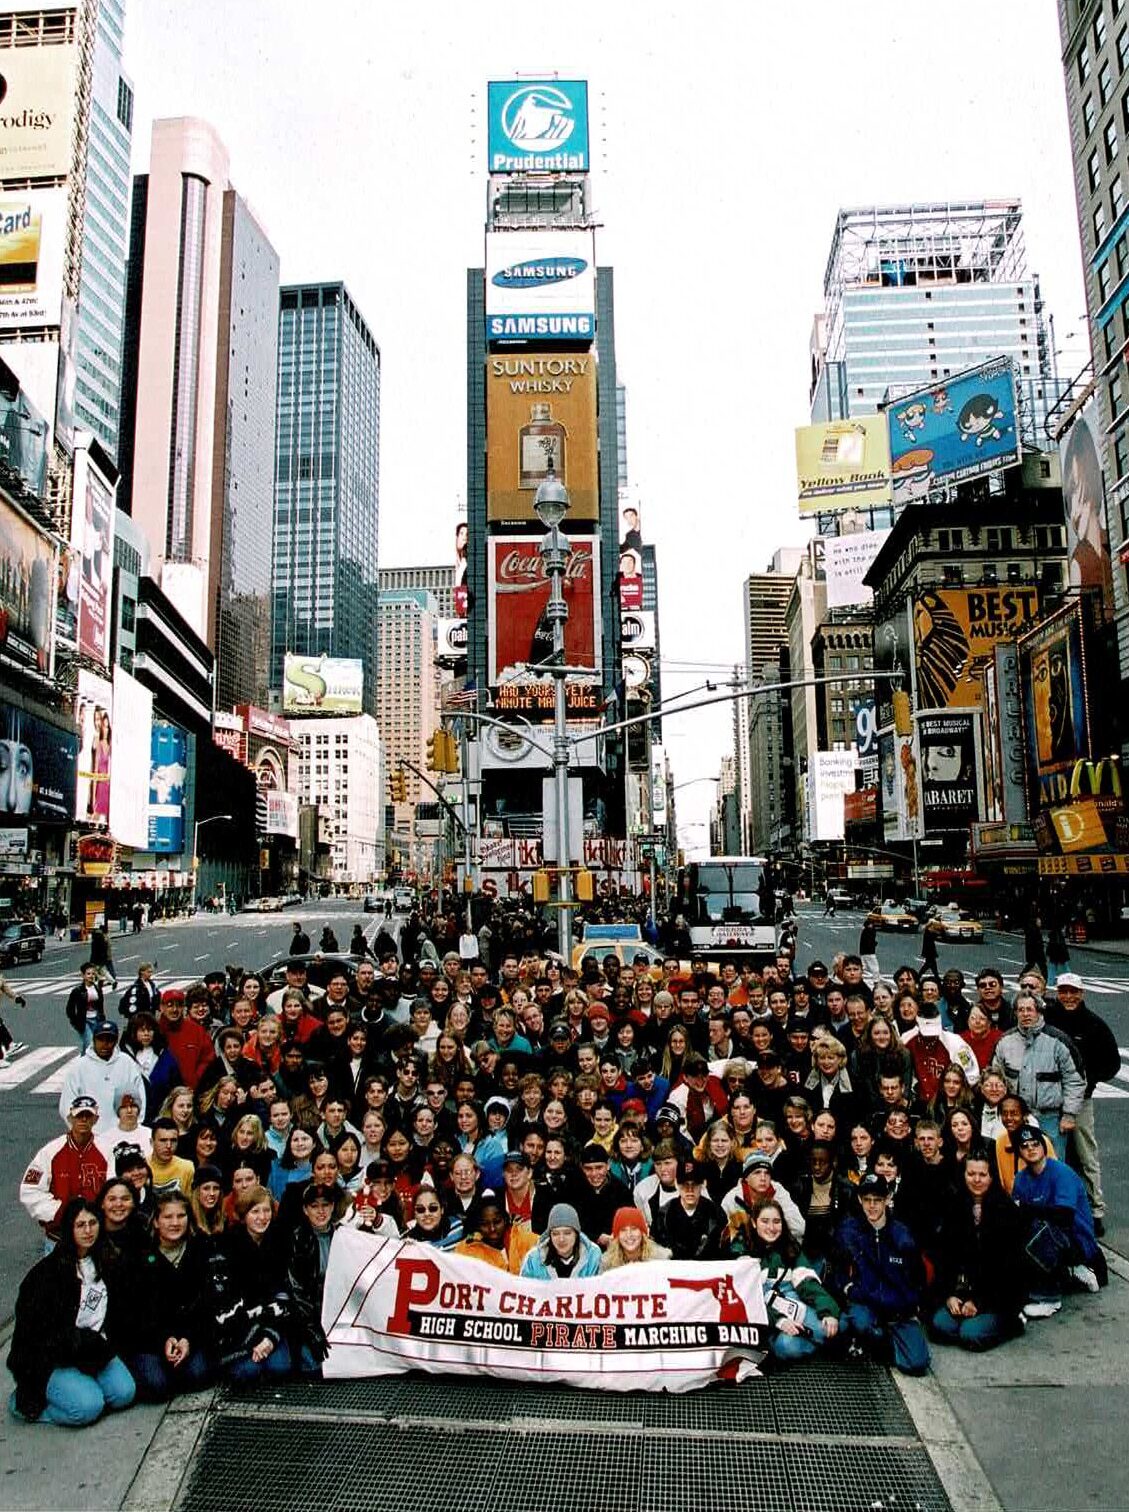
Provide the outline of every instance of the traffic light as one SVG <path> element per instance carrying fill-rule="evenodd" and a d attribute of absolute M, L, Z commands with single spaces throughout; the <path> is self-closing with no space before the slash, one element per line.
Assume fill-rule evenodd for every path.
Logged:
<path fill-rule="evenodd" d="M 459 745 L 453 733 L 449 731 L 443 731 L 444 749 L 444 763 L 443 770 L 447 773 L 456 775 L 459 771 Z"/>
<path fill-rule="evenodd" d="M 440 730 L 428 737 L 426 747 L 426 766 L 429 771 L 443 771 L 442 758 L 445 750 L 444 741 L 444 733 Z"/>
<path fill-rule="evenodd" d="M 402 803 L 407 801 L 407 788 L 406 775 L 403 769 L 399 768 L 391 773 L 389 777 L 390 795 L 393 803 Z"/>
<path fill-rule="evenodd" d="M 592 872 L 586 868 L 580 868 L 576 875 L 576 899 L 581 902 L 592 902 L 594 894 L 593 885 L 594 881 Z"/>
<path fill-rule="evenodd" d="M 909 694 L 904 690 L 895 690 L 892 696 L 893 717 L 895 733 L 900 736 L 910 736 L 913 732 Z"/>
<path fill-rule="evenodd" d="M 533 872 L 532 883 L 533 901 L 541 903 L 548 902 L 550 898 L 550 877 L 548 871 L 541 869 Z"/>

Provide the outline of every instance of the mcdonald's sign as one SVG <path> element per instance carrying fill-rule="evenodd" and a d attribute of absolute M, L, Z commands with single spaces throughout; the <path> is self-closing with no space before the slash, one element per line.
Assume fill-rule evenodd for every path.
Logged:
<path fill-rule="evenodd" d="M 1075 763 L 1071 775 L 1069 790 L 1071 799 L 1087 797 L 1113 799 L 1120 808 L 1122 801 L 1122 782 L 1118 756 L 1112 755 L 1097 761 L 1080 760 Z"/>

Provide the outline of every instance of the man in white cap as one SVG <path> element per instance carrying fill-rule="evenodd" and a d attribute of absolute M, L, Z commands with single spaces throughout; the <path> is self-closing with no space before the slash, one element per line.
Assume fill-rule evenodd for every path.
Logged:
<path fill-rule="evenodd" d="M 1100 1238 L 1104 1233 L 1105 1200 L 1102 1189 L 1098 1141 L 1096 1137 L 1093 1094 L 1098 1083 L 1112 1079 L 1121 1069 L 1120 1053 L 1113 1033 L 1105 1021 L 1084 1003 L 1082 978 L 1076 973 L 1067 971 L 1059 975 L 1056 984 L 1057 998 L 1047 1000 L 1045 1016 L 1048 1024 L 1070 1037 L 1081 1059 L 1086 1082 L 1085 1094 L 1070 1134 L 1069 1153 L 1084 1182 L 1092 1209 L 1095 1233 Z"/>
<path fill-rule="evenodd" d="M 50 1141 L 39 1150 L 28 1164 L 20 1185 L 20 1203 L 40 1226 L 45 1236 L 45 1250 L 52 1250 L 57 1238 L 56 1224 L 67 1203 L 78 1196 L 94 1202 L 107 1177 L 107 1158 L 94 1141 L 93 1132 L 98 1119 L 98 1104 L 92 1096 L 80 1093 L 71 1100 L 66 1112 L 67 1133 Z"/>
<path fill-rule="evenodd" d="M 65 1120 L 73 1099 L 83 1093 L 95 1099 L 103 1126 L 114 1124 L 122 1092 L 131 1092 L 138 1107 L 144 1109 L 146 1105 L 146 1087 L 144 1077 L 136 1061 L 120 1052 L 118 1045 L 118 1027 L 113 1021 L 104 1020 L 93 1023 L 91 1045 L 83 1054 L 69 1063 L 64 1074 L 59 1104 L 60 1116 Z"/>

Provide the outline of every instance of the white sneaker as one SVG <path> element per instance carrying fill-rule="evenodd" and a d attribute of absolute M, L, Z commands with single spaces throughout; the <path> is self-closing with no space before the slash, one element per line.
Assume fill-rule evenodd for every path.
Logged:
<path fill-rule="evenodd" d="M 25 1052 L 29 1048 L 26 1042 L 13 1041 L 8 1048 L 7 1054 L 8 1058 L 13 1058 Z"/>
<path fill-rule="evenodd" d="M 1061 1301 L 1028 1302 L 1022 1310 L 1023 1316 L 1027 1319 L 1050 1317 L 1060 1311 L 1062 1305 Z"/>
<path fill-rule="evenodd" d="M 1071 1268 L 1071 1274 L 1074 1280 L 1091 1293 L 1097 1293 L 1100 1289 L 1098 1279 L 1093 1269 L 1085 1265 L 1079 1264 Z"/>

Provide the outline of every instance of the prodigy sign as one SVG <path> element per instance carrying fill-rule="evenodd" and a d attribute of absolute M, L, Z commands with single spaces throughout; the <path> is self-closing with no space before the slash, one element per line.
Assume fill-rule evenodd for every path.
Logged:
<path fill-rule="evenodd" d="M 526 172 L 586 172 L 590 171 L 587 98 L 587 81 L 491 81 L 488 85 L 488 167 L 491 174 Z"/>

